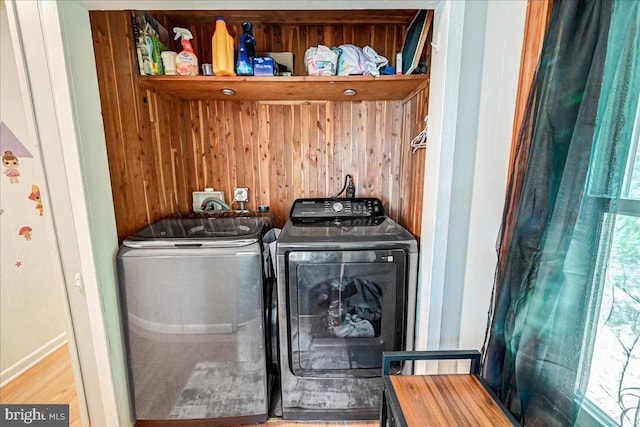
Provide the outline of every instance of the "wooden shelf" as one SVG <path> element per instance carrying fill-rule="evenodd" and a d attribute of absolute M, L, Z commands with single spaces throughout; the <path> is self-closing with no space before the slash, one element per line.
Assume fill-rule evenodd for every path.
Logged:
<path fill-rule="evenodd" d="M 425 75 L 389 76 L 374 77 L 370 76 L 336 76 L 326 77 L 304 76 L 282 77 L 226 77 L 204 76 L 138 76 L 138 81 L 146 87 L 175 98 L 187 100 L 212 99 L 223 100 L 282 101 L 355 101 L 388 100 L 403 100 L 420 89 L 427 86 L 429 82 L 429 74 Z M 343 93 L 348 88 L 356 91 L 356 95 L 348 96 Z M 222 89 L 233 89 L 235 95 L 224 95 Z"/>

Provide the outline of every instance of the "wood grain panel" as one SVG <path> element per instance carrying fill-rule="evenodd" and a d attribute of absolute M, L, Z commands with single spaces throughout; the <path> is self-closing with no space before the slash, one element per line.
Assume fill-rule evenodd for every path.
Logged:
<path fill-rule="evenodd" d="M 130 35 L 130 21 L 126 15 L 108 12 L 91 16 L 92 29 L 94 36 L 94 47 L 97 57 L 110 58 L 98 64 L 98 77 L 101 93 L 103 115 L 114 119 L 105 121 L 105 136 L 109 140 L 108 149 L 109 157 L 115 159 L 110 164 L 117 223 L 132 224 L 143 224 L 148 222 L 146 211 L 148 201 L 144 198 L 146 181 L 141 163 L 140 144 L 142 139 L 150 140 L 152 136 L 148 133 L 148 125 L 144 128 L 139 126 L 136 118 L 138 114 L 137 89 L 132 72 L 132 41 Z M 137 198 L 133 208 L 128 204 Z M 115 193 L 123 195 L 116 198 Z M 130 49 L 122 48 L 127 45 Z"/>
<path fill-rule="evenodd" d="M 204 76 L 138 76 L 139 82 L 145 86 L 172 97 L 190 100 L 210 99 L 231 100 L 278 101 L 287 100 L 308 101 L 321 100 L 349 101 L 372 100 L 402 100 L 412 95 L 428 82 L 429 75 L 407 75 L 405 76 L 381 76 L 376 78 L 371 76 L 337 76 L 327 77 L 305 76 L 283 77 L 226 77 Z M 231 96 L 223 94 L 221 89 L 230 89 L 236 93 Z M 349 97 L 343 93 L 345 89 L 352 89 L 357 92 Z"/>
<path fill-rule="evenodd" d="M 172 214 L 191 211 L 191 192 L 210 187 L 224 191 L 229 203 L 235 187 L 247 187 L 251 190 L 248 208 L 255 209 L 261 205 L 269 205 L 279 226 L 283 224 L 294 199 L 301 197 L 326 197 L 334 195 L 343 187 L 345 174 L 351 174 L 355 182 L 357 196 L 374 196 L 383 199 L 390 216 L 419 237 L 422 206 L 422 181 L 424 174 L 424 149 L 412 154 L 409 142 L 422 128 L 428 95 L 426 89 L 415 91 L 407 100 L 311 101 L 272 102 L 260 100 L 232 101 L 206 98 L 181 100 L 152 85 L 146 86 L 137 74 L 129 13 L 91 11 L 91 15 L 116 216 L 119 238 L 123 238 L 145 225 Z M 391 25 L 384 26 L 355 23 L 351 25 L 319 25 L 283 26 L 277 31 L 269 23 L 270 44 L 286 47 L 326 38 L 367 37 L 390 44 L 401 43 L 402 28 Z M 131 50 L 121 49 L 128 42 Z M 428 81 L 421 77 L 423 88 Z"/>
<path fill-rule="evenodd" d="M 223 16 L 227 22 L 237 24 L 247 21 L 254 23 L 261 22 L 267 24 L 284 24 L 288 25 L 315 24 L 321 22 L 325 25 L 334 25 L 340 27 L 346 24 L 355 24 L 370 23 L 390 25 L 408 25 L 416 14 L 418 10 L 404 9 L 355 9 L 351 10 L 219 10 L 185 11 L 181 10 L 167 11 L 149 11 L 157 19 L 164 17 L 175 26 L 184 26 L 191 23 L 206 26 L 214 26 L 217 16 Z"/>
<path fill-rule="evenodd" d="M 426 88 L 418 92 L 403 105 L 403 115 L 406 119 L 403 123 L 403 133 L 407 144 L 399 154 L 402 158 L 402 164 L 398 177 L 400 181 L 399 185 L 402 191 L 398 192 L 397 199 L 393 201 L 399 208 L 398 221 L 416 236 L 420 236 L 421 228 L 424 182 L 423 182 L 426 159 L 426 150 L 420 149 L 414 152 L 410 147 L 410 142 L 425 126 L 424 120 L 428 113 L 428 89 Z"/>
<path fill-rule="evenodd" d="M 102 12 L 92 11 L 90 15 L 96 59 L 104 127 L 113 193 L 113 197 L 118 235 L 121 240 L 145 225 L 151 223 L 180 209 L 188 209 L 190 204 L 184 194 L 185 184 L 182 177 L 185 173 L 184 154 L 174 144 L 181 140 L 174 138 L 182 132 L 181 117 L 176 115 L 177 110 L 163 99 L 139 86 L 137 80 L 137 65 L 133 43 L 130 14 L 126 12 Z"/>
<path fill-rule="evenodd" d="M 177 26 L 188 28 L 195 35 L 192 44 L 200 63 L 211 63 L 211 40 L 215 27 L 215 21 L 218 16 L 224 17 L 230 34 L 234 37 L 236 46 L 242 33 L 241 23 L 248 21 L 253 24 L 258 52 L 292 52 L 294 56 L 294 75 L 306 75 L 304 67 L 304 54 L 309 47 L 321 44 L 332 47 L 342 44 L 354 44 L 361 47 L 369 45 L 381 55 L 387 57 L 392 65 L 395 63 L 395 54 L 401 51 L 405 32 L 418 10 L 359 10 L 337 11 L 333 10 L 311 11 L 248 11 L 149 11 L 151 15 L 167 25 L 170 32 L 172 27 Z M 422 56 L 426 60 L 430 55 L 430 45 L 428 42 Z M 172 48 L 177 51 L 181 50 L 180 45 L 174 41 Z"/>
<path fill-rule="evenodd" d="M 425 420 L 429 420 L 429 425 L 442 426 L 449 425 L 491 427 L 505 427 L 513 425 L 474 375 L 412 375 L 410 376 L 390 376 L 408 426 L 413 427 L 421 427 L 425 425 Z"/>
<path fill-rule="evenodd" d="M 186 160 L 185 170 L 191 186 L 188 193 L 208 187 L 224 191 L 229 203 L 235 187 L 249 187 L 250 199 L 247 208 L 254 209 L 261 205 L 270 205 L 279 225 L 283 224 L 294 199 L 302 197 L 325 197 L 338 193 L 344 182 L 344 175 L 348 173 L 354 177 L 357 196 L 369 196 L 380 197 L 388 207 L 389 213 L 418 235 L 419 229 L 419 214 L 421 207 L 423 152 L 412 154 L 409 145 L 411 135 L 416 131 L 417 113 L 412 109 L 407 110 L 400 101 L 340 102 L 285 104 L 219 101 L 191 101 L 184 104 L 188 111 L 186 151 L 192 153 Z M 158 97 L 160 103 L 172 104 L 174 99 Z M 415 210 L 418 214 L 398 214 L 402 209 Z M 406 197 L 401 196 L 405 183 L 409 191 Z M 163 126 L 163 122 L 155 120 L 151 126 Z M 413 112 L 406 120 L 403 116 L 408 110 Z M 153 134 L 161 134 L 162 128 L 154 129 Z"/>

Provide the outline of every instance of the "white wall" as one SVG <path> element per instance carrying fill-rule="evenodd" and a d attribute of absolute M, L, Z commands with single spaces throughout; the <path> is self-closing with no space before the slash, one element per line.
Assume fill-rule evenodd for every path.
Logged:
<path fill-rule="evenodd" d="M 443 18 L 460 24 L 445 26 L 449 32 L 435 30 L 434 41 L 440 49 L 435 49 L 432 61 L 446 63 L 447 79 L 457 76 L 459 83 L 455 90 L 449 89 L 448 98 L 438 93 L 439 87 L 432 87 L 431 91 L 423 222 L 421 280 L 417 349 L 481 349 L 485 333 L 494 273 L 497 260 L 495 245 L 499 230 L 504 199 L 527 2 L 523 0 L 508 1 L 489 1 L 449 2 Z M 434 104 L 436 97 L 445 104 L 444 108 Z M 431 82 L 441 78 L 432 73 Z M 457 57 L 446 52 L 461 52 Z M 443 117 L 439 111 L 448 111 Z"/>
<path fill-rule="evenodd" d="M 476 135 L 477 147 L 471 164 L 473 189 L 470 194 L 469 223 L 467 230 L 467 248 L 465 256 L 464 281 L 460 304 L 461 310 L 459 337 L 459 347 L 480 349 L 485 332 L 495 269 L 497 261 L 496 244 L 502 218 L 517 90 L 527 2 L 522 0 L 507 2 L 496 0 L 488 2 L 486 28 L 492 30 L 486 32 L 484 39 L 484 57 L 481 65 L 483 77 L 479 90 L 479 108 Z"/>
<path fill-rule="evenodd" d="M 47 199 L 47 189 L 41 164 L 39 149 L 30 132 L 23 98 L 5 9 L 0 9 L 0 73 L 1 86 L 0 95 L 0 119 L 32 154 L 34 158 L 18 157 L 20 175 L 17 183 L 11 183 L 4 173 L 0 177 L 0 232 L 2 236 L 0 250 L 0 384 L 6 383 L 51 351 L 65 342 L 66 318 L 63 297 L 63 288 L 58 255 L 52 229 L 50 206 Z M 37 185 L 43 199 L 43 216 L 36 208 L 36 202 L 28 198 L 32 191 L 32 185 Z M 17 233 L 25 225 L 32 229 L 30 241 Z"/>

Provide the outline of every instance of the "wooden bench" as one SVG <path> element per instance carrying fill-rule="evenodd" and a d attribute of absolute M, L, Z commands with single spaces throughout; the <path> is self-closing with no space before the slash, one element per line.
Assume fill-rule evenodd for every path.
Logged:
<path fill-rule="evenodd" d="M 414 351 L 410 352 L 383 352 L 383 381 L 384 387 L 381 412 L 381 427 L 474 426 L 501 427 L 506 426 L 520 426 L 517 422 L 495 395 L 480 376 L 480 353 L 476 351 Z M 470 374 L 432 375 L 390 375 L 391 362 L 423 360 L 467 360 L 471 361 Z"/>

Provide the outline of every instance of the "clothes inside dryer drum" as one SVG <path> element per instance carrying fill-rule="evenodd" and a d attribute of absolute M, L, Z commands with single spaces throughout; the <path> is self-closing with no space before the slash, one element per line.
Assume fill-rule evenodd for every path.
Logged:
<path fill-rule="evenodd" d="M 375 283 L 365 279 L 353 278 L 336 278 L 319 284 L 311 289 L 311 296 L 328 316 L 327 328 L 329 333 L 339 337 L 369 337 L 380 336 L 380 323 L 382 315 L 382 288 Z"/>

